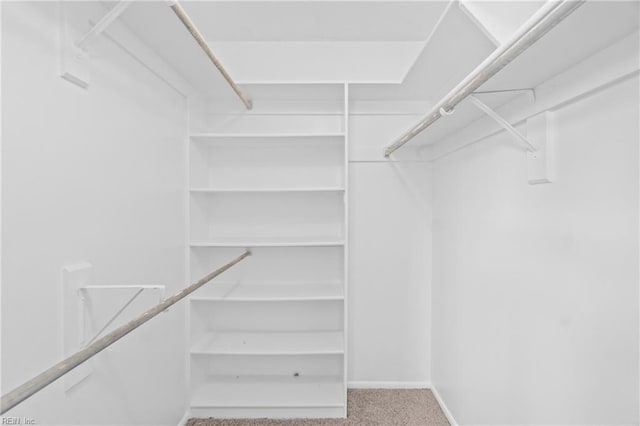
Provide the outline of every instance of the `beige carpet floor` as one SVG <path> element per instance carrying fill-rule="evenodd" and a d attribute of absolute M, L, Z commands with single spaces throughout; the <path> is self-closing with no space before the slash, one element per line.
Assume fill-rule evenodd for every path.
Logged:
<path fill-rule="evenodd" d="M 189 419 L 187 426 L 278 426 L 283 425 L 290 426 L 294 425 L 309 426 L 363 426 L 386 425 L 420 426 L 443 425 L 449 425 L 444 415 L 431 391 L 427 389 L 350 389 L 348 393 L 348 419 L 306 419 L 284 420 L 254 419 Z"/>

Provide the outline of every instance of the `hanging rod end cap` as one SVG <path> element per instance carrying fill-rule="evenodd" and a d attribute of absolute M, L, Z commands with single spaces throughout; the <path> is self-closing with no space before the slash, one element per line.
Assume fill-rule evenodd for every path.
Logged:
<path fill-rule="evenodd" d="M 443 107 L 440 107 L 439 110 L 440 115 L 442 116 L 446 116 L 451 115 L 455 112 L 454 108 L 447 110 Z"/>

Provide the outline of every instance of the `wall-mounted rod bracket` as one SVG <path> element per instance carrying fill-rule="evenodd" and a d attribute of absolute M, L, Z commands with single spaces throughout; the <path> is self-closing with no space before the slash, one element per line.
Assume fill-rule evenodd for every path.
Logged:
<path fill-rule="evenodd" d="M 536 103 L 536 95 L 535 88 L 521 88 L 519 89 L 507 89 L 493 90 L 475 91 L 471 94 L 495 94 L 508 93 L 521 92 L 529 94 L 532 102 Z"/>
<path fill-rule="evenodd" d="M 531 142 L 506 120 L 501 116 L 497 112 L 481 101 L 474 95 L 471 95 L 467 97 L 475 106 L 495 121 L 516 139 L 524 145 L 528 151 L 533 153 L 537 152 L 537 147 Z"/>
<path fill-rule="evenodd" d="M 102 334 L 124 311 L 144 290 L 159 290 L 159 304 L 164 299 L 165 289 L 165 285 L 91 285 L 80 287 L 78 291 L 81 301 L 85 303 L 86 297 L 86 292 L 89 290 L 122 289 L 137 289 L 133 296 L 126 301 L 106 322 L 94 335 L 92 338 L 86 341 L 85 346 L 89 345 L 102 335 Z M 85 312 L 84 308 L 81 312 Z"/>
<path fill-rule="evenodd" d="M 119 17 L 131 4 L 133 0 L 121 0 L 108 12 L 86 33 L 82 37 L 76 41 L 75 45 L 82 50 L 86 51 L 89 44 L 103 33 L 109 25 Z"/>

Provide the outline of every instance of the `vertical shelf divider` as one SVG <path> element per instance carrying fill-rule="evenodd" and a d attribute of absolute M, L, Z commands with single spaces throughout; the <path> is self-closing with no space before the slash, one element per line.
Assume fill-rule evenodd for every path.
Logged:
<path fill-rule="evenodd" d="M 346 81 L 344 84 L 344 122 L 343 126 L 344 134 L 344 192 L 344 252 L 343 291 L 344 291 L 343 322 L 345 355 L 343 360 L 344 390 L 344 398 L 347 402 L 348 363 L 348 359 L 346 355 L 348 350 L 348 307 L 349 249 L 349 85 Z M 345 403 L 344 412 L 344 417 L 347 417 L 347 407 Z"/>

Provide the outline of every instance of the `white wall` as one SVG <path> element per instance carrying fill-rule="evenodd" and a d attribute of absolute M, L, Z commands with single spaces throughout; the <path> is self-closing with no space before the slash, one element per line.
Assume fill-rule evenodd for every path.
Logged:
<path fill-rule="evenodd" d="M 640 421 L 638 411 L 638 165 L 638 80 L 637 76 L 555 111 L 553 133 L 558 148 L 557 183 L 533 186 L 527 184 L 527 165 L 521 148 L 504 132 L 434 163 L 433 258 L 433 382 L 458 424 L 636 424 Z"/>
<path fill-rule="evenodd" d="M 348 306 L 349 314 L 349 343 L 348 378 L 350 387 L 427 387 L 430 380 L 430 262 L 424 259 L 431 259 L 431 166 L 424 162 L 389 162 L 383 159 L 383 147 L 418 120 L 416 115 L 351 115 L 350 120 L 350 197 L 349 230 L 350 245 Z"/>
<path fill-rule="evenodd" d="M 2 254 L 2 391 L 6 392 L 61 360 L 60 267 L 85 259 L 94 265 L 94 284 L 165 284 L 169 293 L 184 285 L 184 139 L 187 125 L 185 99 L 103 37 L 93 47 L 91 87 L 86 92 L 58 77 L 56 2 L 2 3 Z M 94 374 L 65 395 L 60 380 L 5 415 L 35 418 L 37 424 L 177 424 L 186 406 L 184 307 L 175 306 L 93 359 Z M 157 294 L 148 294 L 122 314 L 124 321 L 157 301 Z M 114 312 L 128 295 L 97 297 L 101 312 Z M 94 19 L 105 13 L 97 3 L 71 3 L 70 8 L 94 8 Z"/>

